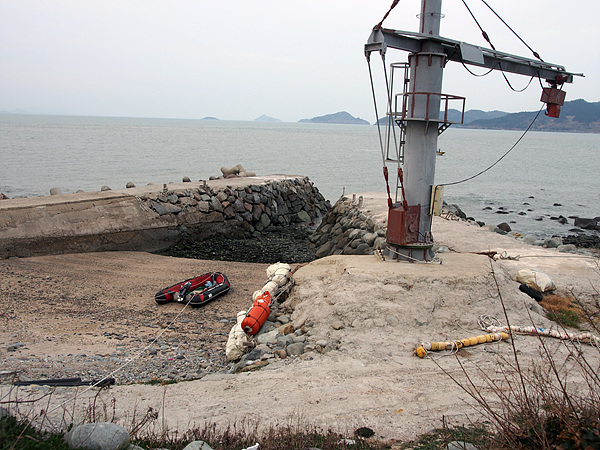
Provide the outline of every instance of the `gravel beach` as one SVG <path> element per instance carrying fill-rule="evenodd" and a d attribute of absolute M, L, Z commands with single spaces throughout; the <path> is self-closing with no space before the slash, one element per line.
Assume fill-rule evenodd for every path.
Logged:
<path fill-rule="evenodd" d="M 266 265 L 258 264 L 186 259 L 131 252 L 110 252 L 16 259 L 0 261 L 0 288 L 2 292 L 2 355 L 1 376 L 4 381 L 16 378 L 20 380 L 79 377 L 85 380 L 98 379 L 115 370 L 131 358 L 136 359 L 115 375 L 118 383 L 197 378 L 204 374 L 227 370 L 224 348 L 229 330 L 235 322 L 235 312 L 251 306 L 251 294 L 266 281 Z M 153 298 L 157 291 L 184 279 L 212 271 L 226 273 L 233 287 L 228 294 L 200 308 L 193 308 L 178 304 L 157 305 Z"/>

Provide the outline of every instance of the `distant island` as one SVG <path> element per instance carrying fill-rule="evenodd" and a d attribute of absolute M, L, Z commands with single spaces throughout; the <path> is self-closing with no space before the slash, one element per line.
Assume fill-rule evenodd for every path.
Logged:
<path fill-rule="evenodd" d="M 588 102 L 582 99 L 567 102 L 562 106 L 559 118 L 552 118 L 545 115 L 543 110 L 531 128 L 534 131 L 580 132 L 591 133 L 600 133 L 600 102 Z M 537 111 L 510 113 L 499 111 L 493 111 L 487 112 L 479 110 L 467 110 L 464 116 L 463 124 L 454 124 L 453 127 L 476 129 L 525 130 L 529 126 L 536 115 Z M 455 122 L 460 121 L 461 111 L 451 108 L 448 112 L 448 120 Z M 386 117 L 379 118 L 379 123 L 385 125 Z M 540 102 L 540 107 L 544 106 Z"/>
<path fill-rule="evenodd" d="M 588 102 L 582 99 L 565 102 L 561 109 L 560 118 L 550 118 L 544 114 L 545 105 L 539 103 L 539 108 L 544 108 L 531 128 L 532 131 L 546 131 L 592 133 L 600 133 L 600 102 Z M 475 129 L 510 130 L 522 131 L 528 128 L 539 110 L 513 113 L 495 110 L 493 111 L 469 110 L 464 113 L 464 119 L 462 124 L 455 123 L 452 127 Z M 368 121 L 352 115 L 345 111 L 319 116 L 308 119 L 300 119 L 299 123 L 338 124 L 348 124 L 369 125 Z M 10 110 L 0 110 L 0 114 L 37 114 L 34 110 L 12 109 Z M 461 111 L 454 109 L 448 109 L 448 119 L 452 122 L 459 122 L 461 118 Z M 264 114 L 253 120 L 259 122 L 281 122 L 281 120 Z M 216 121 L 221 120 L 216 117 L 207 116 L 200 119 Z M 387 117 L 381 117 L 378 121 L 380 125 L 385 125 Z M 58 115 L 73 115 L 64 113 L 54 113 Z"/>
<path fill-rule="evenodd" d="M 255 119 L 254 120 L 254 121 L 263 122 L 281 122 L 281 120 L 276 118 L 271 117 L 263 114 L 259 117 Z"/>
<path fill-rule="evenodd" d="M 298 122 L 305 123 L 317 123 L 340 124 L 360 124 L 369 125 L 369 122 L 363 119 L 357 117 L 353 117 L 350 113 L 343 111 L 337 113 L 314 117 L 310 119 L 302 119 Z"/>

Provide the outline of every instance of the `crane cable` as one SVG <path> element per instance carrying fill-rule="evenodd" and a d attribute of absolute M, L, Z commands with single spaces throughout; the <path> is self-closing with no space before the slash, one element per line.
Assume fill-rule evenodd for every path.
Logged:
<path fill-rule="evenodd" d="M 536 74 L 532 75 L 530 79 L 524 88 L 520 89 L 515 89 L 510 82 L 507 77 L 505 73 L 502 69 L 499 62 L 500 73 L 501 72 L 507 84 L 511 90 L 518 93 L 523 92 L 528 88 L 533 80 L 536 76 L 537 75 L 539 79 L 538 71 Z"/>
<path fill-rule="evenodd" d="M 490 9 L 515 36 L 531 51 L 536 58 L 543 62 L 543 61 L 537 52 L 532 49 L 499 15 L 485 0 L 482 0 L 485 5 Z M 466 0 L 462 0 L 462 2 L 477 25 L 481 32 L 483 37 L 495 52 L 496 50 L 487 33 L 483 28 L 466 2 Z M 535 76 L 534 74 L 524 88 L 520 89 L 515 89 L 511 84 L 501 66 L 500 62 L 498 62 L 498 67 L 502 74 L 502 75 L 510 89 L 515 92 L 523 92 L 529 87 Z M 476 74 L 467 68 L 461 56 L 461 62 L 464 68 L 472 75 L 478 77 L 486 76 L 496 68 L 492 68 L 484 74 L 480 75 Z"/>
<path fill-rule="evenodd" d="M 467 9 L 473 19 L 479 28 L 484 38 L 490 45 L 493 50 L 496 50 L 489 37 L 485 30 L 484 30 L 475 16 L 467 4 L 465 0 L 461 0 Z"/>
<path fill-rule="evenodd" d="M 368 67 L 377 125 L 384 172 L 388 196 L 388 203 L 391 203 L 391 198 L 388 179 L 387 167 L 385 163 L 385 154 L 379 118 L 373 79 L 370 61 L 370 53 L 366 53 Z M 535 123 L 544 106 L 542 106 L 527 128 L 509 150 L 503 154 L 500 158 L 487 168 L 472 176 L 459 181 L 441 184 L 439 186 L 447 186 L 459 184 L 475 178 L 490 170 L 509 154 L 520 142 Z M 533 50 L 489 5 L 485 0 L 481 1 L 509 28 L 534 55 L 538 59 L 543 62 L 538 53 Z M 496 50 L 487 33 L 485 32 L 467 4 L 465 0 L 462 1 L 479 28 L 485 40 L 489 43 L 493 50 Z M 499 63 L 499 68 L 509 87 L 516 92 L 522 92 L 528 88 L 536 75 L 533 75 L 523 90 L 515 90 L 510 83 Z M 384 69 L 388 101 L 391 107 L 391 94 L 389 91 L 387 72 L 385 68 L 385 55 L 381 53 Z M 394 0 L 391 6 L 382 19 L 373 29 L 381 28 L 383 22 L 388 16 L 392 10 L 399 2 L 399 0 Z M 484 75 L 477 75 L 467 69 L 472 74 L 476 76 L 484 76 L 490 73 L 493 68 Z M 462 65 L 466 68 L 466 66 L 461 58 Z"/>
<path fill-rule="evenodd" d="M 482 0 L 482 1 L 496 16 L 525 46 L 532 52 L 533 56 L 540 60 L 540 61 L 544 62 L 537 52 L 532 49 L 500 16 L 486 1 L 487 0 Z"/>
<path fill-rule="evenodd" d="M 385 179 L 388 198 L 388 205 L 391 209 L 392 202 L 389 184 L 388 171 L 386 164 L 386 159 L 382 136 L 378 110 L 371 66 L 370 61 L 370 53 L 366 53 L 372 94 L 375 112 L 375 115 L 380 145 L 382 159 L 384 179 Z M 388 102 L 391 108 L 391 94 L 388 82 L 388 78 L 385 63 L 385 56 L 383 52 L 380 52 L 381 54 L 386 84 Z M 393 127 L 393 122 L 391 124 L 388 122 L 388 125 Z M 388 117 L 388 121 L 393 120 Z"/>
<path fill-rule="evenodd" d="M 383 21 L 387 18 L 391 11 L 396 7 L 399 2 L 399 0 L 393 0 L 392 4 L 389 9 L 384 16 L 380 22 L 373 28 L 374 30 L 383 28 L 382 27 Z"/>
<path fill-rule="evenodd" d="M 509 150 L 505 152 L 502 156 L 491 165 L 485 169 L 474 175 L 459 181 L 441 184 L 438 186 L 446 186 L 455 185 L 471 180 L 488 171 L 492 168 L 508 155 L 519 143 L 524 137 L 531 128 L 537 119 L 541 112 L 544 107 L 543 104 L 532 121 L 527 128 Z"/>
<path fill-rule="evenodd" d="M 378 110 L 375 91 L 372 72 L 370 61 L 370 53 L 367 53 L 366 56 L 368 67 L 370 80 L 372 95 L 374 105 L 376 122 L 377 126 L 379 139 L 382 158 L 385 165 L 385 158 L 383 141 L 381 131 L 381 127 L 379 121 Z M 384 58 L 383 53 L 381 58 Z"/>

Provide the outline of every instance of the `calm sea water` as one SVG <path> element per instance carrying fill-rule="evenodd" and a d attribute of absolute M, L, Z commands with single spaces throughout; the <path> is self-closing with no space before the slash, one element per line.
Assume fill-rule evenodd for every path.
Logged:
<path fill-rule="evenodd" d="M 333 202 L 344 192 L 386 191 L 381 169 L 382 163 L 376 127 L 370 126 L 130 118 L 18 115 L 0 114 L 0 191 L 11 197 L 47 195 L 52 187 L 58 187 L 65 193 L 79 191 L 98 191 L 103 184 L 121 190 L 129 180 L 137 185 L 180 181 L 185 175 L 195 180 L 221 175 L 220 167 L 241 164 L 247 169 L 261 175 L 276 174 L 306 175 L 314 182 L 324 196 Z M 515 230 L 545 236 L 552 234 L 568 234 L 573 222 L 563 226 L 549 217 L 558 216 L 600 217 L 600 134 L 530 132 L 513 151 L 492 169 L 471 181 L 446 187 L 444 197 L 448 203 L 457 203 L 468 215 L 491 224 L 508 221 Z M 436 184 L 448 183 L 464 179 L 486 168 L 503 155 L 517 140 L 522 133 L 509 131 L 469 130 L 450 128 L 440 136 L 439 147 L 447 153 L 437 159 Z M 495 213 L 502 207 L 511 213 L 504 215 Z"/>

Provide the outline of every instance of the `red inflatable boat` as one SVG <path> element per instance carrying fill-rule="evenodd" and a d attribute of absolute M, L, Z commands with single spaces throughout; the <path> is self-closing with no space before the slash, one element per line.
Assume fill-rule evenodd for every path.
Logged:
<path fill-rule="evenodd" d="M 227 278 L 224 274 L 217 272 L 212 273 L 206 273 L 202 275 L 179 282 L 158 292 L 155 296 L 155 301 L 159 304 L 164 304 L 173 301 L 180 303 L 189 303 L 193 307 L 199 307 L 208 302 L 228 292 L 230 288 L 230 284 Z"/>

